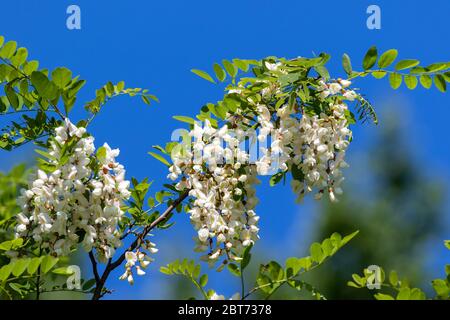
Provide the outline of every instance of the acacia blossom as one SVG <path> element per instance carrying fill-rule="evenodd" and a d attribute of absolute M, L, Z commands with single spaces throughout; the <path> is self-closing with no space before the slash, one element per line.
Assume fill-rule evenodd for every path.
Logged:
<path fill-rule="evenodd" d="M 208 251 L 208 255 L 201 258 L 214 264 L 224 253 L 228 259 L 237 260 L 241 257 L 244 249 L 258 239 L 258 230 L 257 223 L 259 219 L 254 210 L 258 201 L 255 195 L 254 185 L 258 183 L 257 175 L 265 175 L 292 170 L 298 173 L 290 183 L 300 202 L 306 193 L 316 191 L 315 199 L 320 199 L 325 192 L 332 201 L 336 201 L 336 195 L 343 193 L 340 185 L 343 180 L 341 169 L 346 167 L 345 152 L 351 140 L 351 134 L 347 117 L 348 109 L 343 100 L 354 100 L 359 96 L 352 90 L 347 89 L 352 82 L 345 80 L 338 80 L 337 82 L 327 83 L 320 81 L 317 93 L 322 100 L 340 95 L 340 99 L 332 100 L 320 114 L 309 112 L 287 104 L 280 107 L 275 111 L 264 102 L 282 91 L 277 83 L 260 82 L 267 85 L 261 90 L 262 101 L 256 102 L 252 97 L 246 97 L 247 101 L 255 107 L 258 133 L 255 137 L 259 146 L 258 158 L 252 163 L 248 152 L 240 147 L 245 140 L 254 134 L 250 133 L 248 119 L 242 116 L 239 108 L 232 114 L 227 114 L 227 124 L 219 128 L 213 128 L 207 119 L 202 128 L 197 122 L 189 133 L 192 143 L 184 146 L 172 154 L 173 165 L 169 168 L 168 178 L 175 181 L 182 177 L 175 187 L 179 190 L 190 189 L 189 193 L 194 199 L 189 211 L 192 224 L 197 232 L 195 251 Z M 229 90 L 229 94 L 243 95 L 246 89 L 238 86 Z M 280 65 L 268 65 L 268 70 L 276 70 Z"/>
<path fill-rule="evenodd" d="M 144 250 L 145 248 L 149 253 L 154 254 L 158 252 L 155 244 L 147 240 L 146 240 L 136 252 L 130 251 L 125 252 L 125 258 L 126 262 L 125 267 L 125 272 L 118 278 L 121 280 L 127 280 L 130 285 L 134 285 L 133 268 L 136 270 L 136 275 L 142 276 L 146 274 L 143 269 L 146 269 L 150 263 L 154 261 Z"/>
<path fill-rule="evenodd" d="M 118 224 L 124 214 L 121 208 L 122 202 L 130 197 L 129 181 L 125 180 L 125 168 L 114 159 L 119 155 L 119 149 L 112 149 L 105 143 L 95 157 L 94 138 L 86 133 L 85 128 L 75 126 L 67 118 L 61 127 L 55 128 L 55 137 L 50 141 L 49 152 L 49 164 L 52 168 L 49 173 L 39 169 L 30 182 L 28 190 L 22 190 L 22 194 L 18 201 L 22 211 L 17 217 L 18 223 L 16 230 L 17 236 L 32 239 L 43 249 L 56 256 L 68 255 L 79 243 L 88 252 L 95 248 L 100 262 L 104 262 L 113 256 L 116 248 L 121 246 L 120 233 L 118 229 Z"/>
<path fill-rule="evenodd" d="M 245 151 L 238 148 L 244 137 L 243 132 L 235 131 L 235 135 L 230 133 L 227 126 L 217 129 L 213 128 L 207 120 L 203 128 L 196 124 L 190 134 L 194 141 L 191 148 L 184 148 L 173 157 L 174 163 L 169 169 L 169 178 L 175 180 L 182 177 L 175 187 L 179 190 L 190 189 L 189 194 L 194 200 L 189 211 L 191 222 L 197 232 L 195 251 L 209 253 L 201 258 L 213 265 L 220 257 L 225 255 L 226 259 L 239 260 L 245 247 L 252 245 L 259 238 L 257 225 L 259 218 L 253 210 L 258 202 L 254 185 L 259 183 L 254 166 L 247 166 L 248 155 Z"/>

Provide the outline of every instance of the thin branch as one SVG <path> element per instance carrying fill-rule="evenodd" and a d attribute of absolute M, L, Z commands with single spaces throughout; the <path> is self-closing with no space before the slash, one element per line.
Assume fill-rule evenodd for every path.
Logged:
<path fill-rule="evenodd" d="M 143 231 L 139 235 L 126 251 L 122 253 L 118 259 L 113 262 L 110 260 L 107 264 L 98 284 L 97 284 L 93 294 L 92 300 L 99 300 L 103 296 L 102 292 L 107 279 L 112 271 L 122 264 L 125 259 L 125 253 L 128 251 L 132 251 L 139 247 L 142 243 L 142 242 L 151 230 L 158 226 L 162 222 L 166 219 L 177 206 L 188 197 L 189 191 L 186 191 L 178 197 L 159 217 L 150 224 L 144 227 Z"/>
<path fill-rule="evenodd" d="M 94 256 L 93 251 L 91 251 L 89 252 L 89 256 L 92 266 L 93 272 L 97 286 L 100 282 L 100 277 L 98 272 L 97 263 Z"/>

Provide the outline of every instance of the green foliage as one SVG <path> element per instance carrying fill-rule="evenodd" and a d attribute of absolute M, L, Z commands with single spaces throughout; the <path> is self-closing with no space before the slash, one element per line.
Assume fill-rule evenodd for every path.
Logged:
<path fill-rule="evenodd" d="M 268 57 L 259 61 L 235 59 L 215 63 L 212 68 L 216 79 L 220 82 L 228 81 L 225 88 L 227 92 L 221 101 L 204 105 L 196 119 L 184 116 L 173 116 L 176 120 L 193 125 L 196 120 L 209 120 L 214 127 L 224 124 L 233 127 L 239 121 L 253 128 L 258 112 L 255 108 L 256 103 L 265 103 L 273 114 L 283 105 L 288 105 L 296 110 L 296 115 L 329 113 L 329 104 L 346 100 L 340 95 L 321 97 L 321 80 L 330 81 L 331 77 L 326 65 L 331 56 L 322 53 L 311 58 L 299 58 L 291 59 Z M 15 41 L 4 42 L 4 38 L 0 37 L 0 93 L 0 115 L 13 115 L 21 121 L 11 121 L 6 127 L 1 129 L 0 148 L 9 150 L 32 141 L 41 147 L 48 147 L 54 129 L 64 121 L 75 105 L 78 92 L 86 83 L 64 66 L 52 70 L 40 69 L 37 60 L 28 60 L 28 51 L 24 48 L 18 48 Z M 355 236 L 356 232 L 344 237 L 336 233 L 321 242 L 313 243 L 310 248 L 310 255 L 302 258 L 291 257 L 282 265 L 274 260 L 260 266 L 256 279 L 256 286 L 245 295 L 244 284 L 244 272 L 251 260 L 251 246 L 244 251 L 243 256 L 230 258 L 219 269 L 227 268 L 231 274 L 241 278 L 242 293 L 243 299 L 256 291 L 261 291 L 269 299 L 284 283 L 298 291 L 307 290 L 317 299 L 325 298 L 315 288 L 300 277 L 320 266 Z M 0 288 L 2 294 L 10 298 L 17 296 L 23 298 L 35 292 L 38 296 L 45 288 L 46 279 L 57 275 L 68 276 L 73 272 L 67 266 L 67 260 L 47 255 L 32 240 L 10 239 L 7 235 L 0 244 L 1 255 Z M 399 88 L 403 81 L 409 89 L 415 89 L 419 83 L 428 90 L 433 84 L 442 92 L 446 91 L 449 63 L 436 63 L 422 68 L 418 60 L 403 60 L 395 64 L 394 70 L 385 70 L 397 59 L 397 51 L 393 48 L 379 56 L 376 46 L 367 51 L 362 63 L 363 71 L 354 71 L 349 56 L 345 54 L 342 59 L 344 70 L 350 79 L 370 75 L 380 80 L 388 74 L 392 88 Z M 168 184 L 149 198 L 148 193 L 152 183 L 145 179 L 140 182 L 133 178 L 130 198 L 123 207 L 128 212 L 119 225 L 123 239 L 130 234 L 137 235 L 136 242 L 143 241 L 151 228 L 167 229 L 174 224 L 169 222 L 173 211 L 163 216 L 156 209 L 161 203 L 173 208 L 175 196 L 181 196 L 174 184 Z M 88 126 L 92 120 L 112 98 L 123 95 L 132 97 L 139 96 L 146 105 L 159 100 L 146 89 L 138 88 L 126 88 L 123 81 L 114 84 L 110 81 L 97 90 L 93 99 L 84 105 L 91 117 L 78 124 Z M 181 275 L 189 279 L 200 291 L 205 299 L 210 299 L 214 291 L 205 291 L 204 287 L 208 284 L 208 274 L 201 274 L 201 267 L 192 260 L 175 261 L 160 269 L 164 273 L 170 275 Z M 354 106 L 358 120 L 378 122 L 374 108 L 365 98 L 359 97 Z M 17 206 L 10 204 L 3 205 L 3 197 L 8 200 L 11 194 L 17 196 L 17 185 L 6 185 L 5 190 L 15 191 L 6 196 L 0 192 L 0 210 L 2 223 L 17 214 Z M 170 163 L 166 158 L 174 151 L 183 152 L 178 143 L 169 143 L 164 146 L 153 146 L 158 152 L 148 153 L 169 167 Z M 51 173 L 55 168 L 49 161 L 54 157 L 43 150 L 37 148 L 36 153 L 43 157 L 38 160 L 40 169 Z M 433 284 L 438 296 L 445 299 L 448 295 L 448 280 L 436 279 Z M 397 298 L 422 297 L 422 292 L 401 285 Z M 82 292 L 91 292 L 94 285 L 99 285 L 96 263 L 93 263 L 96 279 L 84 282 Z M 74 147 L 72 143 L 66 143 L 57 162 L 65 163 Z M 217 82 L 208 72 L 192 68 L 193 73 L 212 83 Z M 365 273 L 363 277 L 355 275 L 353 284 L 360 287 L 369 280 Z M 286 172 L 273 175 L 269 184 L 275 185 L 285 178 Z M 96 154 L 97 159 L 105 159 L 107 149 L 100 147 Z M 304 179 L 297 168 L 292 167 L 292 176 L 298 180 Z M 350 110 L 346 116 L 350 123 L 355 123 L 356 117 Z M 181 212 L 183 208 L 181 203 L 177 202 L 176 211 Z M 393 287 L 401 283 L 392 275 Z M 109 261 L 105 271 L 114 264 Z M 183 210 L 189 210 L 189 200 Z M 0 175 L 0 188 L 4 182 Z M 263 89 L 268 94 L 261 94 Z"/>
<path fill-rule="evenodd" d="M 450 62 L 444 62 L 434 63 L 426 67 L 419 66 L 420 61 L 415 59 L 407 59 L 399 61 L 395 64 L 394 70 L 387 70 L 386 68 L 392 65 L 397 58 L 399 52 L 395 49 L 388 50 L 378 57 L 378 51 L 376 47 L 371 47 L 367 52 L 363 60 L 363 69 L 365 70 L 360 72 L 352 70 L 350 60 L 347 54 L 344 54 L 342 62 L 344 69 L 350 78 L 363 77 L 371 74 L 374 78 L 379 79 L 384 78 L 388 73 L 389 83 L 393 89 L 399 89 L 403 81 L 407 88 L 411 90 L 415 89 L 419 82 L 425 89 L 429 89 L 433 81 L 438 90 L 442 92 L 446 92 L 446 84 L 449 80 L 448 73 L 449 75 Z M 377 61 L 378 59 L 378 68 L 373 69 Z M 409 71 L 409 73 L 404 72 Z"/>
<path fill-rule="evenodd" d="M 352 275 L 353 281 L 348 281 L 348 286 L 356 288 L 373 288 L 373 285 L 378 284 L 379 288 L 374 295 L 374 298 L 378 300 L 422 300 L 429 299 L 421 289 L 410 286 L 409 281 L 405 279 L 400 280 L 396 271 L 390 271 L 388 279 L 385 278 L 383 269 L 380 267 L 380 277 L 377 278 L 374 273 L 365 268 L 362 275 L 354 274 Z M 446 265 L 445 268 L 446 278 L 442 279 L 434 279 L 431 283 L 435 293 L 435 297 L 432 299 L 443 300 L 450 300 L 450 265 Z"/>
<path fill-rule="evenodd" d="M 98 113 L 104 105 L 112 99 L 119 96 L 126 95 L 130 97 L 140 96 L 145 104 L 150 105 L 152 100 L 158 102 L 159 102 L 156 96 L 148 93 L 148 89 L 136 88 L 125 88 L 125 84 L 123 80 L 114 85 L 112 82 L 109 82 L 100 88 L 96 90 L 94 99 L 90 101 L 85 104 L 85 109 L 94 114 Z"/>
<path fill-rule="evenodd" d="M 364 70 L 367 70 L 373 67 L 375 64 L 377 60 L 378 54 L 377 48 L 374 46 L 367 51 L 367 52 L 363 60 L 363 66 Z"/>
<path fill-rule="evenodd" d="M 4 96 L 0 96 L 0 115 L 23 114 L 21 118 L 22 123 L 14 122 L 0 130 L 0 148 L 10 150 L 30 141 L 34 141 L 49 134 L 59 123 L 51 113 L 64 117 L 57 105 L 61 99 L 67 116 L 76 101 L 76 95 L 86 81 L 73 77 L 71 71 L 65 68 L 57 68 L 51 72 L 46 69 L 39 69 L 39 63 L 35 60 L 28 61 L 28 52 L 24 47 L 16 50 L 17 46 L 15 42 L 9 41 L 0 50 L 0 86 L 3 86 Z M 30 116 L 26 115 L 28 113 L 35 114 Z"/>
<path fill-rule="evenodd" d="M 251 292 L 261 290 L 267 298 L 271 296 L 281 287 L 286 284 L 297 290 L 308 290 L 316 299 L 324 299 L 324 296 L 317 291 L 313 286 L 298 278 L 317 268 L 334 255 L 345 245 L 359 233 L 357 231 L 344 237 L 337 233 L 333 233 L 329 238 L 324 239 L 321 243 L 315 242 L 310 247 L 310 255 L 301 258 L 293 257 L 286 259 L 284 268 L 276 260 L 260 266 L 256 281 L 256 286 Z"/>
<path fill-rule="evenodd" d="M 17 198 L 20 194 L 21 189 L 27 186 L 27 177 L 29 173 L 25 165 L 21 164 L 11 169 L 8 173 L 4 173 L 0 172 L 0 242 L 12 238 L 12 232 L 8 231 L 8 227 L 15 222 L 10 219 L 20 211 L 16 201 Z"/>
<path fill-rule="evenodd" d="M 184 259 L 183 261 L 177 260 L 164 266 L 160 267 L 160 272 L 167 275 L 181 275 L 190 280 L 200 292 L 205 299 L 208 300 L 214 292 L 206 292 L 204 288 L 208 282 L 208 274 L 201 274 L 201 266 L 193 260 Z"/>
<path fill-rule="evenodd" d="M 149 156 L 150 155 L 161 162 L 167 166 L 170 166 L 170 164 L 165 158 L 158 154 L 153 152 L 148 152 Z"/>
<path fill-rule="evenodd" d="M 213 83 L 216 83 L 213 79 L 207 72 L 201 70 L 195 69 L 193 69 L 190 71 L 202 78 Z"/>

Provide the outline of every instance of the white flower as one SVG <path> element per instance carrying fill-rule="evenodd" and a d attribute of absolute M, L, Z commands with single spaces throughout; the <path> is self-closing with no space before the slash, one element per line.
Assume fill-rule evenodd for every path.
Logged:
<path fill-rule="evenodd" d="M 95 249 L 100 262 L 106 262 L 121 244 L 118 224 L 124 215 L 120 205 L 129 197 L 129 182 L 124 180 L 125 170 L 114 158 L 119 154 L 118 149 L 113 150 L 105 143 L 106 157 L 100 161 L 94 155 L 95 150 L 94 139 L 90 136 L 86 136 L 86 128 L 74 126 L 67 118 L 62 125 L 55 129 L 55 138 L 51 140 L 48 152 L 54 158 L 49 161 L 56 168 L 51 172 L 37 170 L 35 179 L 30 181 L 28 190 L 22 191 L 18 202 L 23 210 L 17 217 L 18 224 L 16 228 L 17 237 L 31 237 L 50 253 L 58 256 L 66 255 L 80 243 L 87 252 Z M 98 160 L 99 172 L 94 172 L 90 164 Z M 62 161 L 63 149 L 67 157 Z M 85 233 L 84 238 L 78 237 L 79 233 Z"/>
<path fill-rule="evenodd" d="M 205 242 L 209 237 L 209 230 L 205 228 L 203 228 L 199 230 L 198 233 L 199 240 L 202 242 Z"/>
<path fill-rule="evenodd" d="M 134 280 L 132 275 L 130 272 L 127 278 L 128 283 L 131 285 L 135 284 L 134 283 Z"/>
<path fill-rule="evenodd" d="M 137 261 L 137 258 L 136 253 L 135 253 L 131 251 L 127 251 L 125 254 L 126 265 L 132 267 L 130 266 L 134 266 Z"/>
<path fill-rule="evenodd" d="M 219 295 L 215 292 L 211 295 L 210 300 L 225 300 L 225 299 L 224 295 Z"/>
<path fill-rule="evenodd" d="M 340 79 L 339 82 L 343 88 L 346 88 L 350 86 L 351 85 L 351 81 L 343 79 Z"/>
<path fill-rule="evenodd" d="M 346 91 L 343 95 L 347 100 L 351 101 L 355 100 L 358 96 L 355 92 L 356 91 L 350 90 L 348 91 Z"/>
<path fill-rule="evenodd" d="M 329 87 L 330 94 L 334 95 L 335 94 L 339 93 L 340 92 L 342 88 L 340 84 L 336 83 L 331 83 L 330 85 L 329 83 L 328 89 Z"/>
<path fill-rule="evenodd" d="M 137 273 L 139 276 L 142 276 L 146 274 L 145 271 L 144 271 L 138 266 L 136 267 Z"/>
<path fill-rule="evenodd" d="M 276 71 L 281 65 L 281 63 L 280 62 L 276 63 L 271 63 L 267 61 L 265 63 L 266 68 L 271 71 Z"/>

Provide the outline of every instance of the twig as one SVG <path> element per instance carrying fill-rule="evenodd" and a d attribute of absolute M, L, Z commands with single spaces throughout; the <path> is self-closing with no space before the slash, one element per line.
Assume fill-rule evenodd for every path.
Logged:
<path fill-rule="evenodd" d="M 143 240 L 152 229 L 153 229 L 166 219 L 170 214 L 183 200 L 187 198 L 189 191 L 186 191 L 178 197 L 159 217 L 150 224 L 144 227 L 143 231 L 141 232 L 135 240 L 125 252 L 123 252 L 119 258 L 113 262 L 110 260 L 107 264 L 105 269 L 97 284 L 93 294 L 92 300 L 99 300 L 103 296 L 102 293 L 105 284 L 111 272 L 119 266 L 120 266 L 125 259 L 125 253 L 128 251 L 132 251 L 137 248 L 141 245 Z"/>
<path fill-rule="evenodd" d="M 89 257 L 92 265 L 93 271 L 93 272 L 97 286 L 100 282 L 100 277 L 98 272 L 97 263 L 94 256 L 93 251 L 90 251 L 89 253 Z"/>

